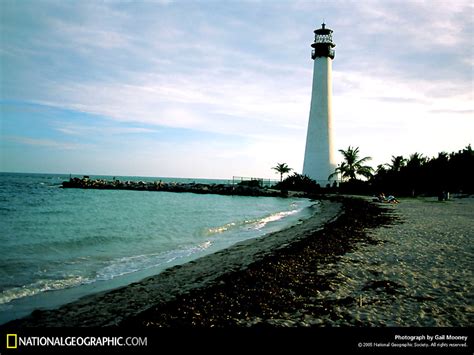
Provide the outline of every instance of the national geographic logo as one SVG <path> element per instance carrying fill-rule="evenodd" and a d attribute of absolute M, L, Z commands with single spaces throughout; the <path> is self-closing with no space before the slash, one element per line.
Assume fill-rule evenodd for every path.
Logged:
<path fill-rule="evenodd" d="M 14 349 L 28 347 L 147 347 L 148 345 L 147 337 L 135 337 L 113 336 L 20 336 L 11 333 L 6 335 L 6 349 Z"/>
<path fill-rule="evenodd" d="M 6 337 L 6 348 L 9 349 L 17 349 L 18 345 L 18 338 L 17 334 L 7 334 Z"/>

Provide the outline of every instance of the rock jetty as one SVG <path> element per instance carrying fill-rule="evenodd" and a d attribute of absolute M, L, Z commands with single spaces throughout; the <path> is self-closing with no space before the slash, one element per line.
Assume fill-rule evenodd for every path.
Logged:
<path fill-rule="evenodd" d="M 149 182 L 141 181 L 123 181 L 116 179 L 111 180 L 99 179 L 92 179 L 85 175 L 83 178 L 71 177 L 69 180 L 62 183 L 62 188 L 99 189 L 148 191 L 183 192 L 202 194 L 236 195 L 243 196 L 261 196 L 278 197 L 287 196 L 288 192 L 277 190 L 262 186 L 258 180 L 244 181 L 234 184 L 216 184 L 190 183 L 181 183 L 173 182 L 169 183 L 160 181 Z M 292 194 L 293 198 L 296 195 Z"/>

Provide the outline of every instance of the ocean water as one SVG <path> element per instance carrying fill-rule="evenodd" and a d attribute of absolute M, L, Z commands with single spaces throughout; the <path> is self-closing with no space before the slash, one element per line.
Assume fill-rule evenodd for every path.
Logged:
<path fill-rule="evenodd" d="M 265 234 L 285 228 L 307 218 L 313 213 L 310 207 L 313 203 L 306 199 L 205 195 L 182 193 L 136 191 L 64 189 L 60 188 L 62 182 L 69 179 L 69 175 L 18 174 L 0 173 L 0 243 L 2 252 L 0 256 L 0 323 L 28 314 L 36 308 L 47 308 L 56 307 L 84 295 L 124 285 L 159 272 L 174 265 L 183 263 L 222 249 L 246 239 L 261 237 Z M 163 178 L 146 178 L 116 177 L 121 180 L 170 181 Z M 214 182 L 207 180 L 192 180 L 198 182 Z"/>

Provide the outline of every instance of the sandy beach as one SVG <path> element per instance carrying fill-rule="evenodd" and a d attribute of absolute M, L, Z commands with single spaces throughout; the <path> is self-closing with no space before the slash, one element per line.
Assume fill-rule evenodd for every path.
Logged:
<path fill-rule="evenodd" d="M 351 326 L 438 326 L 459 327 L 470 326 L 474 323 L 473 280 L 472 269 L 474 255 L 471 242 L 473 235 L 474 198 L 456 198 L 440 203 L 435 198 L 402 199 L 399 205 L 372 203 L 368 198 L 338 198 L 323 201 L 315 206 L 320 212 L 310 219 L 291 228 L 257 239 L 240 243 L 232 247 L 181 266 L 174 267 L 160 274 L 122 288 L 87 297 L 52 311 L 36 311 L 29 317 L 8 323 L 7 327 L 41 326 L 72 327 L 76 326 L 221 327 L 249 326 L 268 327 Z"/>
<path fill-rule="evenodd" d="M 350 313 L 353 324 L 359 323 L 372 326 L 464 327 L 474 325 L 474 248 L 472 242 L 474 235 L 474 197 L 456 198 L 447 201 L 439 202 L 436 197 L 429 198 L 403 199 L 400 204 L 388 206 L 398 217 L 397 224 L 369 230 L 368 235 L 380 244 L 376 246 L 364 246 L 342 258 L 338 272 L 340 283 L 337 291 L 328 297 L 342 298 L 355 295 L 360 301 L 360 306 L 341 311 Z M 330 319 L 327 324 L 334 324 Z"/>

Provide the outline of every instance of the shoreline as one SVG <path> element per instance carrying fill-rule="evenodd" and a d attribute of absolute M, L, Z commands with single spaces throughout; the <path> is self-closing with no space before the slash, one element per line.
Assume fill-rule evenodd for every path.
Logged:
<path fill-rule="evenodd" d="M 118 325 L 121 320 L 134 315 L 150 307 L 150 298 L 155 302 L 166 302 L 185 292 L 210 284 L 221 275 L 245 268 L 250 264 L 262 258 L 276 249 L 286 245 L 311 230 L 322 228 L 323 224 L 327 221 L 334 218 L 339 212 L 340 204 L 327 201 L 322 201 L 309 208 L 315 209 L 314 215 L 297 224 L 276 232 L 271 233 L 262 237 L 245 240 L 227 248 L 186 263 L 169 268 L 160 273 L 122 287 L 85 296 L 80 299 L 51 310 L 35 310 L 31 315 L 7 322 L 0 327 L 9 326 L 19 327 L 28 326 L 113 326 Z"/>
<path fill-rule="evenodd" d="M 288 244 L 281 246 L 244 269 L 225 274 L 208 287 L 194 290 L 164 304 L 158 304 L 143 312 L 120 323 L 121 326 L 134 327 L 222 327 L 302 327 L 328 325 L 322 319 L 326 316 L 337 317 L 337 308 L 358 301 L 348 298 L 332 300 L 324 292 L 331 292 L 338 287 L 338 281 L 333 269 L 343 255 L 357 249 L 359 244 L 377 244 L 364 230 L 390 224 L 395 220 L 389 210 L 361 199 L 341 198 L 335 197 L 341 207 L 340 213 L 334 218 L 326 222 L 323 228 L 305 231 L 304 235 Z"/>
<path fill-rule="evenodd" d="M 197 289 L 164 304 L 159 304 L 119 324 L 130 327 L 169 327 L 176 328 L 199 327 L 253 327 L 264 328 L 297 327 L 471 327 L 474 322 L 474 304 L 472 293 L 474 280 L 472 266 L 474 260 L 472 218 L 474 211 L 474 197 L 462 198 L 441 202 L 434 198 L 401 199 L 401 204 L 373 203 L 370 198 L 356 198 L 342 197 L 342 212 L 338 217 L 326 223 L 323 229 L 310 232 L 304 237 L 271 253 L 248 267 L 220 277 L 213 286 Z"/>
<path fill-rule="evenodd" d="M 368 198 L 353 198 L 345 196 L 323 201 L 323 212 L 327 213 L 325 222 L 312 218 L 300 224 L 255 240 L 247 241 L 189 263 L 169 269 L 160 274 L 122 288 L 85 298 L 52 311 L 36 311 L 29 317 L 10 322 L 0 327 L 83 327 L 96 326 L 188 328 L 193 327 L 210 328 L 257 327 L 261 328 L 290 327 L 394 327 L 470 327 L 474 321 L 474 307 L 472 296 L 473 281 L 471 268 L 474 255 L 470 241 L 473 236 L 471 217 L 474 210 L 474 197 L 438 202 L 434 198 L 404 199 L 397 205 L 374 203 Z"/>

